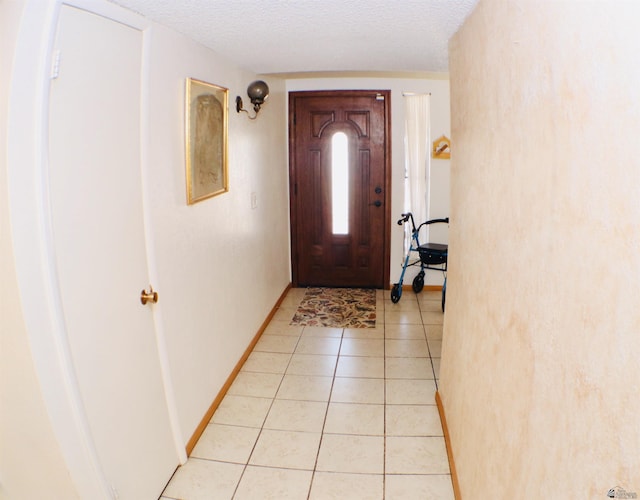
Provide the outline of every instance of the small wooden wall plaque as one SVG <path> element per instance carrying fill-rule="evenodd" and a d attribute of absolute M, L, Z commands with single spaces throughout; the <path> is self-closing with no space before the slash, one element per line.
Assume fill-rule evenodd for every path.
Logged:
<path fill-rule="evenodd" d="M 437 159 L 450 159 L 451 142 L 450 139 L 443 135 L 441 136 L 433 142 L 432 154 L 432 158 Z"/>

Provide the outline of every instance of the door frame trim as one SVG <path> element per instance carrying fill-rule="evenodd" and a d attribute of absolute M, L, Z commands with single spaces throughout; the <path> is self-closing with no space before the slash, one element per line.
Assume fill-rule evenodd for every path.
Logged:
<path fill-rule="evenodd" d="M 327 90 L 323 91 L 289 91 L 288 96 L 288 127 L 289 159 L 289 190 L 291 265 L 292 287 L 299 287 L 298 272 L 298 257 L 296 252 L 297 230 L 298 215 L 295 201 L 297 183 L 295 161 L 296 146 L 294 132 L 295 108 L 294 102 L 296 97 L 358 97 L 383 95 L 385 101 L 384 124 L 385 143 L 384 148 L 384 187 L 385 197 L 384 212 L 383 261 L 383 289 L 390 289 L 390 261 L 391 239 L 391 151 L 391 90 Z"/>

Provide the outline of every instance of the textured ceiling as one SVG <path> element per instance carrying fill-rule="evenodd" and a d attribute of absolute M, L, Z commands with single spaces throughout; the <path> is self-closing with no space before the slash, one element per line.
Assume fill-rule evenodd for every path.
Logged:
<path fill-rule="evenodd" d="M 448 40 L 453 35 L 479 0 L 180 0 L 111 0 L 115 3 L 141 14 L 147 18 L 185 34 L 236 62 L 239 66 L 256 73 L 347 72 L 448 72 Z"/>

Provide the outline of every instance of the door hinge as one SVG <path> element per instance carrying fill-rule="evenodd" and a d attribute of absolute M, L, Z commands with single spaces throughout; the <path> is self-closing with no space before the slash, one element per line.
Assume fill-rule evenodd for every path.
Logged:
<path fill-rule="evenodd" d="M 294 195 L 296 195 L 297 197 L 298 191 L 297 183 L 294 183 Z"/>
<path fill-rule="evenodd" d="M 50 78 L 52 80 L 58 78 L 59 74 L 60 66 L 60 59 L 61 53 L 59 49 L 56 49 L 53 54 L 53 55 Z"/>
<path fill-rule="evenodd" d="M 295 126 L 297 123 L 297 117 L 294 113 L 293 118 L 293 125 Z"/>

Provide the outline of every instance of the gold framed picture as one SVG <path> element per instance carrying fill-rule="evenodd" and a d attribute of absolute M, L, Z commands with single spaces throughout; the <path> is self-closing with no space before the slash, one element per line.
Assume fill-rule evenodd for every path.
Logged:
<path fill-rule="evenodd" d="M 228 89 L 212 84 L 191 78 L 186 78 L 185 124 L 187 204 L 192 204 L 228 191 L 227 133 L 228 111 Z"/>

